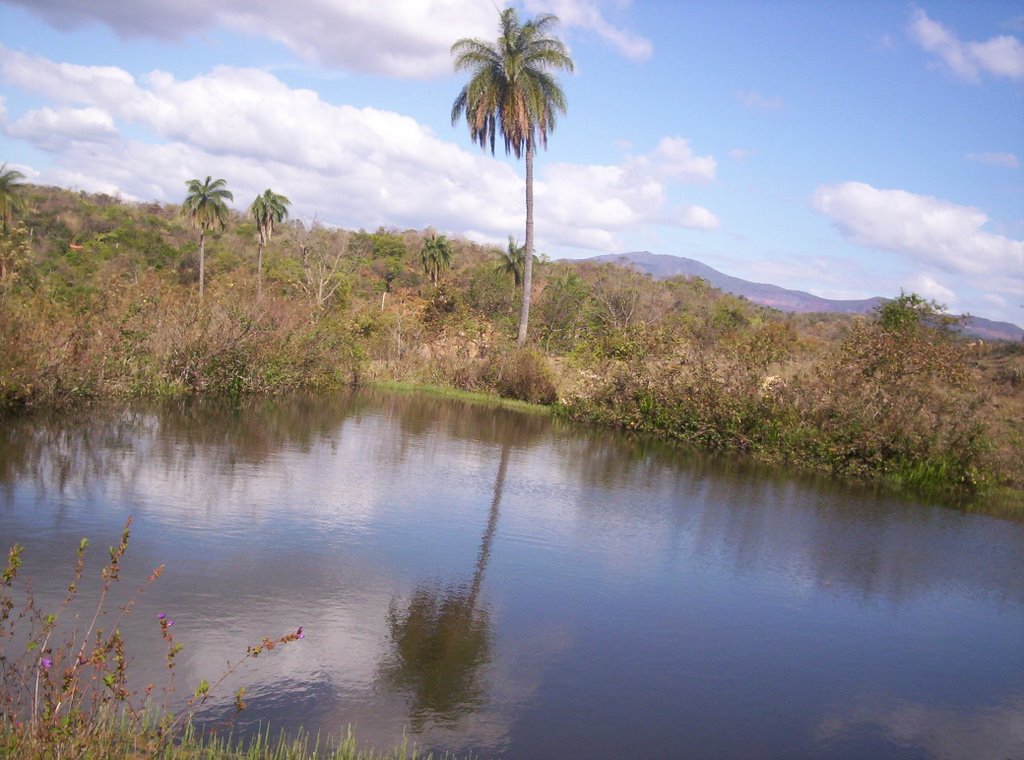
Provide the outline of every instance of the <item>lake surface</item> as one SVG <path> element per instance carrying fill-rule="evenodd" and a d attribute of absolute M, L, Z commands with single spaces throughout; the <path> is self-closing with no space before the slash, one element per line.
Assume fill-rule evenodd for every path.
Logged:
<path fill-rule="evenodd" d="M 202 678 L 213 680 L 251 644 L 304 627 L 306 638 L 247 663 L 201 717 L 213 723 L 229 713 L 234 689 L 246 684 L 248 708 L 236 724 L 236 734 L 269 720 L 273 727 L 338 735 L 351 723 L 360 741 L 384 748 L 400 743 L 404 730 L 419 747 L 503 758 L 1024 758 L 1024 524 L 904 501 L 701 456 L 603 431 L 588 431 L 541 417 L 424 396 L 365 391 L 350 396 L 91 413 L 86 419 L 7 421 L 0 426 L 0 545 L 26 545 L 24 573 L 42 600 L 58 598 L 69 579 L 79 537 L 90 537 L 93 575 L 129 514 L 135 522 L 124 571 L 126 592 L 162 563 L 167 569 L 125 624 L 136 684 L 166 681 L 156 614 L 166 612 L 184 649 L 178 660 L 176 695 L 187 695 Z"/>

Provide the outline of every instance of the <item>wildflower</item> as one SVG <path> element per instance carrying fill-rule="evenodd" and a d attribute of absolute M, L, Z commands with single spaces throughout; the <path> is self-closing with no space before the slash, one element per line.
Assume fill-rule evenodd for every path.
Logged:
<path fill-rule="evenodd" d="M 43 670 L 49 670 L 52 666 L 52 659 L 48 657 L 45 657 L 40 659 L 40 665 Z"/>
<path fill-rule="evenodd" d="M 166 618 L 166 614 L 162 612 L 157 615 L 158 619 L 162 621 Z"/>
<path fill-rule="evenodd" d="M 297 631 L 296 634 L 298 639 L 304 639 L 304 636 L 303 627 L 300 626 Z"/>

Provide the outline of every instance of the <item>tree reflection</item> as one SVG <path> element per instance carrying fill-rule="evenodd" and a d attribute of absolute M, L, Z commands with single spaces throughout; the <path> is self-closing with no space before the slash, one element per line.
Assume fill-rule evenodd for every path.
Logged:
<path fill-rule="evenodd" d="M 484 692 L 480 679 L 480 668 L 490 662 L 492 641 L 489 610 L 479 599 L 483 579 L 490 557 L 498 520 L 511 443 L 505 441 L 503 445 L 487 522 L 481 541 L 471 583 L 440 587 L 435 584 L 420 584 L 403 609 L 394 600 L 389 609 L 387 622 L 394 650 L 393 659 L 384 668 L 385 679 L 393 686 L 413 692 L 413 707 L 410 718 L 414 730 L 419 731 L 428 719 L 453 722 L 482 703 Z"/>

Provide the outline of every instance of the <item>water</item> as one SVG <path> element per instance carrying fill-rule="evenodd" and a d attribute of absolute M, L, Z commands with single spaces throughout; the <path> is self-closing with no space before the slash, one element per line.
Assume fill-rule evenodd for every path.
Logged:
<path fill-rule="evenodd" d="M 202 679 L 214 680 L 253 643 L 304 626 L 305 640 L 260 656 L 231 677 L 200 717 L 213 725 L 229 714 L 234 688 L 246 684 L 248 708 L 235 725 L 238 734 L 261 724 L 337 735 L 353 724 L 360 740 L 383 748 L 398 744 L 404 731 L 421 747 L 503 758 L 1024 758 L 1024 526 L 706 458 L 604 432 L 587 431 L 539 417 L 429 397 L 363 392 L 352 396 L 93 413 L 82 419 L 7 421 L 0 430 L 0 545 L 26 545 L 24 575 L 44 601 L 62 594 L 80 536 L 92 538 L 92 574 L 129 514 L 135 518 L 124 583 L 133 589 L 158 564 L 167 568 L 123 627 L 130 644 L 134 684 L 167 681 L 155 614 L 167 613 L 182 644 L 172 702 L 180 701 Z"/>

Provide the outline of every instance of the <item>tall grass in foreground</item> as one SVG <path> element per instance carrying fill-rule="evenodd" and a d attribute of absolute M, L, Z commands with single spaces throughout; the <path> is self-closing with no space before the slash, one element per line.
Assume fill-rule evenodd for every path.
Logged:
<path fill-rule="evenodd" d="M 176 713 L 172 711 L 176 660 L 183 647 L 173 636 L 173 620 L 160 612 L 154 626 L 165 645 L 166 682 L 160 687 L 150 683 L 140 691 L 131 690 L 121 624 L 134 610 L 139 597 L 160 577 L 164 566 L 154 569 L 128 602 L 113 608 L 109 601 L 113 587 L 121 581 L 120 569 L 129 544 L 131 517 L 101 570 L 98 601 L 84 610 L 77 603 L 89 541 L 83 537 L 77 548 L 75 566 L 63 599 L 49 609 L 38 602 L 27 584 L 23 594 L 15 590 L 25 548 L 17 544 L 10 547 L 0 581 L 0 757 L 7 758 L 247 758 L 258 759 L 325 758 L 379 760 L 418 758 L 420 753 L 405 742 L 391 752 L 360 751 L 350 730 L 339 739 L 312 737 L 302 732 L 294 736 L 272 735 L 270 728 L 245 740 L 226 735 L 201 734 L 193 720 L 198 709 L 249 659 L 304 639 L 303 628 L 251 645 L 214 680 L 200 680 Z M 244 687 L 235 692 L 233 718 L 246 707 Z M 70 624 L 72 620 L 86 621 L 83 628 Z"/>

